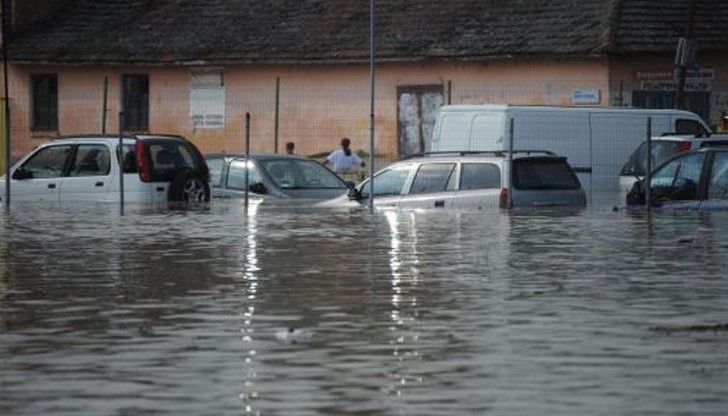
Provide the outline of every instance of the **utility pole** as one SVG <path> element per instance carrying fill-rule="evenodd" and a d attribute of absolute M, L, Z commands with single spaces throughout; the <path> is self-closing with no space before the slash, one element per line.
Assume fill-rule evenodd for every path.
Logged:
<path fill-rule="evenodd" d="M 675 109 L 685 109 L 685 91 L 687 70 L 688 66 L 694 63 L 695 49 L 695 44 L 692 39 L 693 33 L 695 10 L 695 0 L 691 0 L 689 7 L 688 20 L 685 31 L 685 36 L 679 38 L 677 48 L 675 60 L 675 64 L 677 71 L 677 82 L 674 107 Z"/>

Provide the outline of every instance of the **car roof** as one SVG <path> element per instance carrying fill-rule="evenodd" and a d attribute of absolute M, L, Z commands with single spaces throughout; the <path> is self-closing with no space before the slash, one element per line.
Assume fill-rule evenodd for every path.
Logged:
<path fill-rule="evenodd" d="M 687 134 L 666 133 L 659 136 L 654 136 L 650 139 L 653 141 L 709 141 L 720 142 L 724 141 L 728 142 L 728 134 L 695 135 Z"/>
<path fill-rule="evenodd" d="M 315 161 L 315 159 L 309 158 L 304 156 L 296 155 L 291 155 L 284 153 L 251 152 L 249 155 L 251 159 L 263 160 L 278 159 L 307 160 Z M 240 152 L 234 152 L 230 153 L 226 152 L 218 152 L 216 153 L 207 153 L 203 154 L 204 159 L 205 158 L 219 157 L 224 158 L 246 158 L 248 154 Z"/>
<path fill-rule="evenodd" d="M 120 136 L 111 134 L 100 134 L 84 133 L 82 134 L 65 134 L 51 139 L 51 141 L 78 140 L 118 140 Z M 141 134 L 137 135 L 122 135 L 121 138 L 125 140 L 151 140 L 149 139 L 175 140 L 188 141 L 183 136 L 168 134 Z"/>

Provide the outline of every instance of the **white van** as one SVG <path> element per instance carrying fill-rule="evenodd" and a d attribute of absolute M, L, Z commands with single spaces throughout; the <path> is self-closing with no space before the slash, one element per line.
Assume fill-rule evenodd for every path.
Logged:
<path fill-rule="evenodd" d="M 569 163 L 577 173 L 591 205 L 607 206 L 622 205 L 624 201 L 619 201 L 619 173 L 621 165 L 630 154 L 647 136 L 648 118 L 651 118 L 651 133 L 707 134 L 711 130 L 698 115 L 687 111 L 667 109 L 645 109 L 614 107 L 573 107 L 482 104 L 484 105 L 449 105 L 441 107 L 438 113 L 428 152 L 508 150 L 511 120 L 513 120 L 513 150 L 532 149 L 550 151 L 567 157 Z"/>

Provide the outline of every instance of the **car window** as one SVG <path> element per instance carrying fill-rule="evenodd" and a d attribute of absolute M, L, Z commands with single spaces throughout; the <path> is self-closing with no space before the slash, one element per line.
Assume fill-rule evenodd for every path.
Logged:
<path fill-rule="evenodd" d="M 221 187 L 222 183 L 222 172 L 224 164 L 224 158 L 207 158 L 206 161 L 209 170 L 210 176 L 210 182 L 211 186 L 216 187 Z"/>
<path fill-rule="evenodd" d="M 16 170 L 13 177 L 17 179 L 44 178 L 51 178 L 60 177 L 64 170 L 71 147 L 70 145 L 47 146 L 40 149 Z"/>
<path fill-rule="evenodd" d="M 652 195 L 655 200 L 663 199 L 674 200 L 692 200 L 697 199 L 697 185 L 699 180 L 705 157 L 705 153 L 690 153 L 677 158 L 669 162 L 653 173 L 650 184 Z"/>
<path fill-rule="evenodd" d="M 233 189 L 245 190 L 245 174 L 246 161 L 241 159 L 236 159 L 231 162 L 230 165 L 227 178 L 227 187 Z M 248 162 L 248 184 L 250 185 L 263 182 L 260 172 L 253 162 Z"/>
<path fill-rule="evenodd" d="M 282 189 L 291 189 L 299 187 L 299 182 L 301 182 L 299 168 L 290 160 L 269 160 L 267 161 L 261 161 L 261 164 L 265 170 L 269 173 L 274 183 Z"/>
<path fill-rule="evenodd" d="M 411 171 L 415 167 L 412 165 L 405 166 L 399 166 L 388 169 L 376 175 L 373 182 L 374 196 L 384 196 L 401 195 L 407 179 Z M 369 197 L 369 181 L 365 181 L 360 188 L 362 197 L 367 198 Z"/>
<path fill-rule="evenodd" d="M 446 191 L 455 166 L 455 163 L 426 163 L 421 165 L 416 174 L 409 192 L 411 194 L 420 194 L 442 192 Z"/>
<path fill-rule="evenodd" d="M 137 158 L 134 146 L 130 145 L 123 145 L 123 173 L 138 173 L 138 169 Z"/>
<path fill-rule="evenodd" d="M 152 157 L 154 172 L 162 173 L 187 169 L 195 170 L 198 166 L 196 156 L 192 150 L 183 143 L 149 143 L 149 151 Z"/>
<path fill-rule="evenodd" d="M 721 199 L 723 200 L 728 199 L 728 152 L 716 152 L 714 156 L 708 190 L 708 199 Z"/>
<path fill-rule="evenodd" d="M 492 163 L 463 163 L 462 165 L 459 189 L 462 190 L 486 189 L 501 188 L 501 175 L 499 166 Z"/>
<path fill-rule="evenodd" d="M 646 155 L 647 149 L 647 142 L 642 142 L 629 158 L 623 166 L 621 170 L 621 175 L 640 176 L 646 175 L 647 163 Z M 681 151 L 681 141 L 654 141 L 651 143 L 652 163 L 652 167 L 654 168 L 675 154 Z"/>
<path fill-rule="evenodd" d="M 314 160 L 289 159 L 289 160 L 274 161 L 261 163 L 271 172 L 279 167 L 283 170 L 282 179 L 282 185 L 288 185 L 288 187 L 294 187 L 297 189 L 347 189 L 346 184 L 334 173 L 327 169 L 322 165 Z"/>
<path fill-rule="evenodd" d="M 564 160 L 556 159 L 549 160 L 543 159 L 520 159 L 513 162 L 514 173 L 513 174 L 513 186 L 515 189 L 530 190 L 580 189 L 580 183 L 573 171 Z"/>
<path fill-rule="evenodd" d="M 69 176 L 75 177 L 80 176 L 105 176 L 109 174 L 110 170 L 110 153 L 108 147 L 102 144 L 82 144 L 76 147 L 75 156 L 70 167 Z"/>
<path fill-rule="evenodd" d="M 695 120 L 687 119 L 677 119 L 675 125 L 675 132 L 678 134 L 703 135 L 709 133 L 702 124 Z"/>

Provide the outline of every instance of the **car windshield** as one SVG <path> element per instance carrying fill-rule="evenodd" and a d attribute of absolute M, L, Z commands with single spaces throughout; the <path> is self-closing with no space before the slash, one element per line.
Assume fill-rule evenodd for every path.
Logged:
<path fill-rule="evenodd" d="M 270 177 L 275 184 L 282 189 L 348 189 L 346 183 L 337 175 L 316 161 L 304 159 L 284 158 L 286 159 L 266 159 L 259 161 L 262 168 L 267 171 Z"/>
<path fill-rule="evenodd" d="M 513 186 L 515 189 L 528 190 L 549 190 L 580 189 L 580 183 L 573 171 L 564 159 L 555 159 L 551 160 L 543 159 L 522 159 L 513 161 L 514 170 L 513 179 Z"/>

